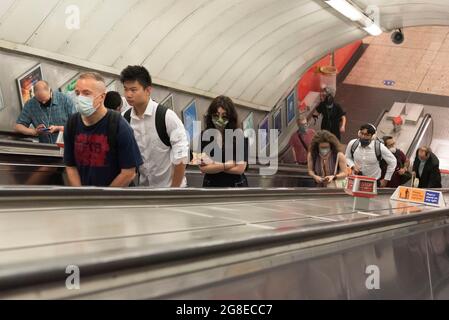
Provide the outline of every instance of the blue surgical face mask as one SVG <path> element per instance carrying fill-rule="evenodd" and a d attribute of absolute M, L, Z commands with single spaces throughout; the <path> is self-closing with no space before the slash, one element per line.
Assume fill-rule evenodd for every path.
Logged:
<path fill-rule="evenodd" d="M 78 112 L 82 115 L 86 117 L 88 117 L 95 113 L 96 109 L 93 105 L 93 103 L 94 99 L 92 97 L 88 97 L 79 95 L 76 100 L 76 107 Z"/>

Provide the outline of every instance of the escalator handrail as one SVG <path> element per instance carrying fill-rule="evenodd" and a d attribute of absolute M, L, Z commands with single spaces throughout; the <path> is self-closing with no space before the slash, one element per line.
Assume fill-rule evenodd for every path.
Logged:
<path fill-rule="evenodd" d="M 379 127 L 380 122 L 381 122 L 385 114 L 389 112 L 387 109 L 383 109 L 379 115 L 378 117 L 373 124 L 374 124 L 376 128 Z"/>
<path fill-rule="evenodd" d="M 153 252 L 140 248 L 138 253 L 130 251 L 120 254 L 113 254 L 114 260 L 109 258 L 99 261 L 97 256 L 78 257 L 78 266 L 82 268 L 85 277 L 96 276 L 108 273 L 138 268 L 158 264 L 164 264 L 175 261 L 195 259 L 206 256 L 232 253 L 264 247 L 271 247 L 344 235 L 345 236 L 356 233 L 367 232 L 384 228 L 412 223 L 416 224 L 433 220 L 446 219 L 449 215 L 449 208 L 443 208 L 430 211 L 403 215 L 386 215 L 378 218 L 341 224 L 322 225 L 305 229 L 295 229 L 287 232 L 256 236 L 244 239 L 227 242 L 214 243 L 207 246 L 186 246 L 181 249 L 165 250 L 158 252 Z M 66 273 L 61 272 L 61 266 L 66 266 L 66 261 L 54 261 L 54 265 L 36 265 L 32 268 L 16 269 L 11 272 L 0 273 L 0 291 L 60 281 L 65 281 Z"/>
<path fill-rule="evenodd" d="M 425 114 L 422 122 L 420 126 L 416 132 L 415 136 L 410 145 L 409 148 L 406 153 L 407 158 L 410 159 L 414 156 L 418 147 L 419 142 L 422 141 L 422 138 L 426 132 L 425 130 L 428 126 L 429 121 L 432 121 L 432 116 L 428 113 L 426 114 Z M 432 128 L 432 136 L 433 134 L 433 126 Z"/>

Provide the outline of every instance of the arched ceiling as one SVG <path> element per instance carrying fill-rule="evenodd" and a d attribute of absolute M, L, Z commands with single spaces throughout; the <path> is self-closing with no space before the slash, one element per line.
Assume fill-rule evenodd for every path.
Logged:
<path fill-rule="evenodd" d="M 129 64 L 143 64 L 151 71 L 156 83 L 207 96 L 226 94 L 242 104 L 266 110 L 271 109 L 299 79 L 302 73 L 319 58 L 330 51 L 367 35 L 359 26 L 340 15 L 321 0 L 129 0 L 125 1 L 103 0 L 0 0 L 0 47 L 23 52 L 116 74 Z M 353 0 L 362 10 L 371 4 L 379 7 L 381 26 L 385 31 L 400 27 L 420 25 L 449 25 L 449 0 L 416 0 L 412 1 L 396 0 Z M 70 15 L 65 12 L 72 4 L 80 9 L 80 29 L 72 30 L 66 27 L 66 21 Z"/>

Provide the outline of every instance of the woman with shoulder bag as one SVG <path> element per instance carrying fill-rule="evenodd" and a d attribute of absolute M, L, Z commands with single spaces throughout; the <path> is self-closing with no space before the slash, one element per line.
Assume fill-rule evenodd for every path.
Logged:
<path fill-rule="evenodd" d="M 347 171 L 346 158 L 341 150 L 341 146 L 336 136 L 325 130 L 317 132 L 311 143 L 308 156 L 308 171 L 310 176 L 314 179 L 317 184 L 317 187 L 340 188 L 344 188 L 346 183 Z"/>

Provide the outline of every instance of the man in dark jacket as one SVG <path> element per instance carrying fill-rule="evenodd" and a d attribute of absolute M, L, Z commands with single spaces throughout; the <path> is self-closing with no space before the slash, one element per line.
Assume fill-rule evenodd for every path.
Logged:
<path fill-rule="evenodd" d="M 419 179 L 419 188 L 442 188 L 441 179 L 441 175 L 439 167 L 439 160 L 429 147 L 424 147 L 419 148 L 417 152 L 413 167 L 413 170 L 416 175 L 416 178 Z"/>
<path fill-rule="evenodd" d="M 341 141 L 341 133 L 344 133 L 346 129 L 346 113 L 339 104 L 335 102 L 334 97 L 334 93 L 332 89 L 327 87 L 322 90 L 320 97 L 321 97 L 321 102 L 313 113 L 313 117 L 317 119 L 321 113 L 322 117 L 321 130 L 326 130 L 332 133 Z"/>

